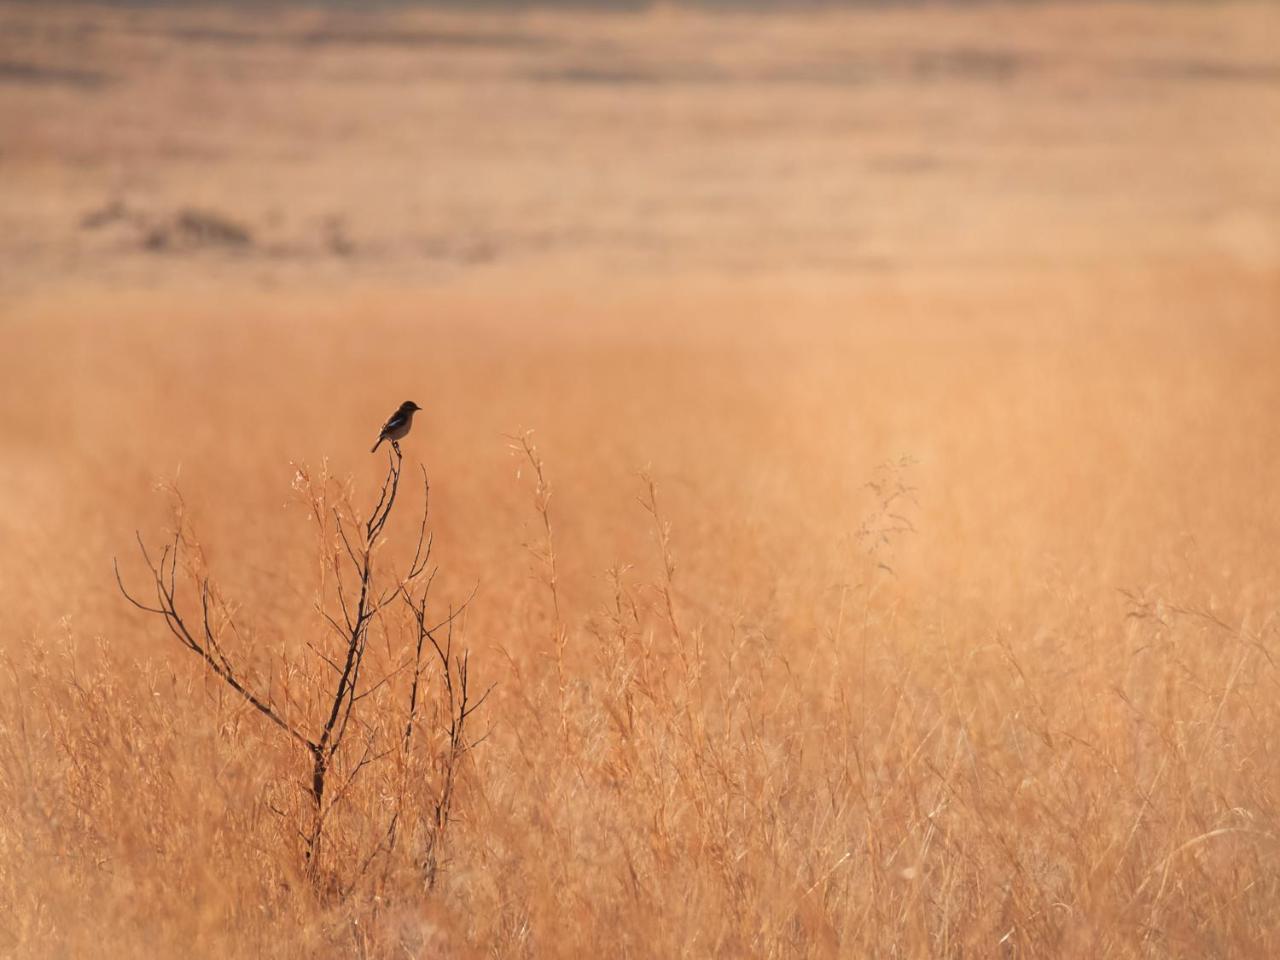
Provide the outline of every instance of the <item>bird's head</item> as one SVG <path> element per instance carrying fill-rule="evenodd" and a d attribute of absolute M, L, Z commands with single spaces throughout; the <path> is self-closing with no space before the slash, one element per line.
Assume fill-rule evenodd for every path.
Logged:
<path fill-rule="evenodd" d="M 404 414 L 409 414 L 421 410 L 422 408 L 412 401 L 406 401 L 400 405 L 399 411 Z"/>

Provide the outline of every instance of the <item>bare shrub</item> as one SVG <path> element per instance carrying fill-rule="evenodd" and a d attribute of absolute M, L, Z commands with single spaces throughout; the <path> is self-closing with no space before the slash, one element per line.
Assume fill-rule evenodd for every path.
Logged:
<path fill-rule="evenodd" d="M 489 694 L 474 695 L 468 651 L 455 652 L 454 628 L 466 602 L 437 620 L 428 599 L 436 570 L 431 562 L 432 538 L 428 530 L 430 486 L 422 471 L 423 504 L 413 551 L 399 576 L 390 574 L 384 535 L 400 491 L 403 457 L 393 446 L 379 496 L 366 513 L 357 512 L 349 492 L 326 474 L 314 479 L 302 468 L 294 481 L 319 535 L 318 633 L 304 636 L 300 656 L 286 648 L 270 654 L 266 677 L 248 658 L 236 606 L 223 596 L 202 564 L 199 546 L 181 514 L 172 538 L 156 557 L 139 535 L 138 543 L 155 600 L 140 600 L 115 569 L 120 592 L 139 610 L 161 617 L 176 641 L 201 659 L 206 669 L 262 717 L 302 757 L 304 773 L 271 809 L 291 824 L 308 877 L 325 892 L 345 897 L 380 859 L 386 877 L 401 853 L 409 858 L 427 889 L 435 885 L 459 776 L 471 745 L 467 723 Z M 362 780 L 371 780 L 377 767 L 381 774 L 370 788 L 380 801 L 371 809 L 351 802 Z M 411 626 L 412 651 L 398 650 L 392 638 L 405 635 Z"/>

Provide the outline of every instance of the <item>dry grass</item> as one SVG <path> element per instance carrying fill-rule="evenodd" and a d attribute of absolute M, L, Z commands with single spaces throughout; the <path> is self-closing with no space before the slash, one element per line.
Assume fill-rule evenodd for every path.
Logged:
<path fill-rule="evenodd" d="M 0 954 L 19 956 L 509 956 L 1268 957 L 1280 950 L 1280 784 L 1271 752 L 1280 734 L 1280 264 L 1273 6 L 1018 7 L 773 17 L 655 12 L 641 16 L 378 14 L 354 41 L 341 15 L 284 10 L 252 23 L 229 11 L 6 7 L 0 48 L 3 256 L 0 369 Z M 133 543 L 172 531 L 177 488 L 193 575 L 215 582 L 223 647 L 306 724 L 335 589 L 298 475 L 330 474 L 359 511 L 375 501 L 386 461 L 366 454 L 377 424 L 406 397 L 426 407 L 405 445 L 407 476 L 422 462 L 431 476 L 432 606 L 441 618 L 478 590 L 454 631 L 479 690 L 495 682 L 459 766 L 449 823 L 433 828 L 449 747 L 438 671 L 420 712 L 421 752 L 388 754 L 349 782 L 316 869 L 305 863 L 307 756 L 116 590 L 112 557 L 128 583 L 146 582 Z M 378 690 L 338 770 L 353 772 L 367 744 L 398 741 L 408 674 Z M 421 491 L 409 484 L 387 530 L 375 583 L 389 589 L 413 549 Z M 412 649 L 413 614 L 397 603 L 370 625 L 371 684 Z M 389 816 L 414 819 L 393 853 L 383 848 Z"/>

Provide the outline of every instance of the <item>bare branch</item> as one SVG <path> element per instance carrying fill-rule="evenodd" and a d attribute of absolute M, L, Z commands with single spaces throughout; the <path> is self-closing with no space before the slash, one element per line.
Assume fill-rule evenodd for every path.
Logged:
<path fill-rule="evenodd" d="M 203 643 L 191 634 L 179 610 L 176 599 L 176 566 L 178 546 L 165 547 L 159 566 L 154 565 L 139 536 L 140 548 L 144 559 L 154 579 L 159 601 L 159 608 L 150 608 L 134 601 L 116 572 L 122 594 L 141 609 L 161 615 L 170 631 L 183 645 L 201 657 L 212 671 L 243 699 L 297 742 L 309 748 L 313 747 L 312 741 L 278 712 L 267 697 L 251 689 L 218 648 L 209 620 L 207 602 L 207 589 L 202 592 L 202 625 L 205 639 Z M 167 575 L 164 565 L 167 559 L 169 563 Z"/>

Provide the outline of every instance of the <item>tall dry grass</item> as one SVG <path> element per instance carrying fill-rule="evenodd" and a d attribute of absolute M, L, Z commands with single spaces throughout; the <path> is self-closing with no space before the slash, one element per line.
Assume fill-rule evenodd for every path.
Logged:
<path fill-rule="evenodd" d="M 32 400 L 6 428 L 15 451 L 26 426 L 24 511 L 6 513 L 5 603 L 18 632 L 6 652 L 3 741 L 5 952 L 22 955 L 361 955 L 1266 956 L 1275 944 L 1277 784 L 1270 759 L 1276 711 L 1277 343 L 1264 309 L 1275 293 L 1244 278 L 1211 295 L 1170 275 L 1167 294 L 1116 285 L 1095 306 L 1108 324 L 1061 326 L 1058 306 L 1023 302 L 1025 325 L 972 317 L 962 340 L 946 333 L 974 291 L 898 306 L 892 328 L 867 318 L 867 299 L 816 305 L 785 295 L 793 323 L 737 339 L 737 296 L 613 295 L 616 321 L 663 311 L 674 327 L 655 350 L 640 336 L 584 340 L 572 327 L 506 361 L 510 339 L 468 354 L 465 336 L 402 321 L 403 301 L 330 304 L 334 317 L 363 308 L 366 325 L 182 315 L 183 337 L 170 337 L 171 301 L 88 325 L 47 313 L 23 329 L 17 374 Z M 335 830 L 334 884 L 310 878 L 289 803 L 305 799 L 309 768 L 275 728 L 117 593 L 109 558 L 119 553 L 126 584 L 145 573 L 132 555 L 134 525 L 151 539 L 169 530 L 171 502 L 142 465 L 183 491 L 186 525 L 200 535 L 202 562 L 239 626 L 222 644 L 260 675 L 331 630 L 314 607 L 322 582 L 309 510 L 289 487 L 309 448 L 337 450 L 329 465 L 358 504 L 375 499 L 381 475 L 364 452 L 389 386 L 392 405 L 412 389 L 428 409 L 404 449 L 431 469 L 436 615 L 478 593 L 456 631 L 476 677 L 496 684 L 463 759 L 433 888 L 410 856 L 361 871 L 396 804 L 392 759 L 354 780 Z M 371 643 L 394 665 L 413 647 L 403 611 L 372 626 Z M 384 381 L 345 404 L 324 394 L 354 364 Z M 86 352 L 76 378 L 54 377 L 67 322 Z M 389 525 L 388 557 L 409 557 L 417 530 L 410 511 Z M 421 814 L 442 783 L 433 759 L 416 770 Z M 434 685 L 422 721 L 439 758 L 441 688 Z M 398 333 L 406 350 L 373 359 L 370 331 Z M 255 413 L 296 396 L 290 431 Z M 71 434 L 41 432 L 35 410 L 70 417 Z M 426 293 L 412 314 L 476 306 Z"/>

